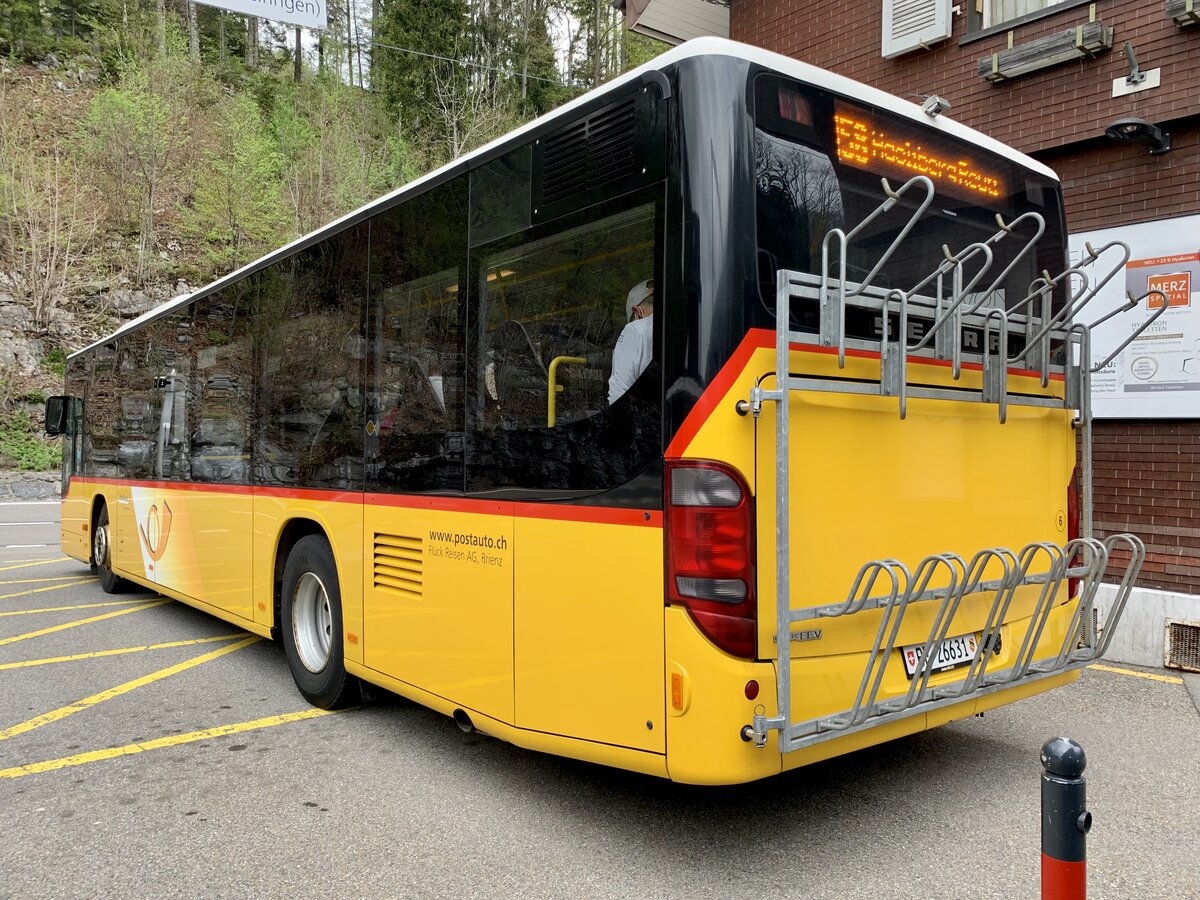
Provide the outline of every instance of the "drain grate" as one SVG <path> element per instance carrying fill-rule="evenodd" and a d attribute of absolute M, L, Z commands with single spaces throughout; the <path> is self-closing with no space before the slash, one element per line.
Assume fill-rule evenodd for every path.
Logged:
<path fill-rule="evenodd" d="M 1200 623 L 1167 620 L 1165 666 L 1200 673 Z"/>

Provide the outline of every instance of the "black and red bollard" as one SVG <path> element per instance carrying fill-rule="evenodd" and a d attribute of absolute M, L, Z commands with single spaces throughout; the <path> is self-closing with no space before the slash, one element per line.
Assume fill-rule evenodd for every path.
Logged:
<path fill-rule="evenodd" d="M 1086 900 L 1086 836 L 1092 825 L 1092 816 L 1086 809 L 1086 784 L 1083 774 L 1086 764 L 1086 756 L 1082 747 L 1071 739 L 1057 737 L 1046 742 L 1041 751 L 1041 761 L 1044 769 L 1041 786 L 1042 825 L 1041 900 Z"/>

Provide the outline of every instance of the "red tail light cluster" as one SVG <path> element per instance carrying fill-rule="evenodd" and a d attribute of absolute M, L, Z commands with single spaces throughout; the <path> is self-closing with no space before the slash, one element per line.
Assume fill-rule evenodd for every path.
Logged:
<path fill-rule="evenodd" d="M 737 471 L 717 462 L 688 460 L 668 462 L 665 475 L 667 547 L 666 602 L 684 606 L 703 633 L 721 649 L 740 658 L 753 659 L 756 654 L 757 608 L 754 586 L 754 526 L 753 507 L 748 486 Z"/>
<path fill-rule="evenodd" d="M 1067 537 L 1068 541 L 1076 539 L 1080 536 L 1080 495 L 1079 490 L 1078 467 L 1072 473 L 1067 491 Z M 1069 597 L 1075 597 L 1079 590 L 1080 580 L 1076 578 L 1068 579 Z M 1069 565 L 1074 560 L 1068 560 Z"/>

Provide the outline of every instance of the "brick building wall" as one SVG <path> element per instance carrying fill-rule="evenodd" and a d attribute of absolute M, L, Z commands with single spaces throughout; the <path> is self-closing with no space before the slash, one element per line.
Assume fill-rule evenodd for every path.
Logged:
<path fill-rule="evenodd" d="M 1099 421 L 1094 429 L 1094 527 L 1099 535 L 1131 530 L 1146 542 L 1147 555 L 1139 581 L 1140 586 L 1196 594 L 1200 581 L 1200 421 L 1168 421 Z"/>
<path fill-rule="evenodd" d="M 891 59 L 881 57 L 882 0 L 853 4 L 832 4 L 810 0 L 731 0 L 731 37 L 826 68 L 919 103 L 922 95 L 939 94 L 953 103 L 949 115 L 1045 162 L 1062 177 L 1069 228 L 1076 233 L 1200 212 L 1200 27 L 1181 29 L 1166 18 L 1163 0 L 1096 0 L 1095 16 L 1114 29 L 1112 51 L 992 85 L 978 74 L 978 60 L 1008 47 L 1009 30 L 1016 45 L 1088 22 L 1090 7 L 1067 0 L 1044 17 L 981 37 L 969 34 L 967 15 L 955 15 L 952 38 L 934 47 Z M 1140 582 L 1144 586 L 1200 595 L 1200 421 L 1100 420 L 1094 424 L 1095 526 L 1098 534 L 1131 529 L 1147 542 L 1148 556 Z M 1113 142 L 1102 135 L 1107 124 L 1125 116 L 1146 119 L 1173 134 L 1172 152 L 1150 157 L 1145 146 Z M 1112 80 L 1130 73 L 1121 45 L 1131 40 L 1142 70 L 1161 68 L 1161 87 L 1113 99 Z"/>
<path fill-rule="evenodd" d="M 1114 49 L 1090 60 L 1081 60 L 1032 73 L 995 85 L 978 76 L 978 60 L 1008 47 L 1008 30 L 971 41 L 965 15 L 954 16 L 952 37 L 930 50 L 919 50 L 890 60 L 881 57 L 882 0 L 835 4 L 810 0 L 731 0 L 731 38 L 796 58 L 910 99 L 936 93 L 952 101 L 952 117 L 1028 153 L 1101 136 L 1106 124 L 1117 117 L 1134 116 L 1158 123 L 1198 114 L 1196 76 L 1200 69 L 1200 26 L 1182 30 L 1165 17 L 1163 0 L 1096 0 L 1096 16 L 1113 30 Z M 1048 16 L 1010 29 L 1017 45 L 1088 22 L 1090 6 L 1064 3 Z M 1111 98 L 1112 79 L 1129 74 L 1129 66 L 1120 45 L 1132 40 L 1142 70 L 1162 67 L 1162 86 L 1120 98 Z M 962 0 L 961 9 L 975 0 Z"/>

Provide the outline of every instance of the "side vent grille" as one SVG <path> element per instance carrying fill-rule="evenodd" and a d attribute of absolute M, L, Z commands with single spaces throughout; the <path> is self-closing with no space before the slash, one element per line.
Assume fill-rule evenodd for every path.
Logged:
<path fill-rule="evenodd" d="M 376 533 L 374 537 L 373 568 L 373 585 L 376 590 L 409 598 L 420 598 L 423 593 L 423 543 L 422 538 Z"/>
<path fill-rule="evenodd" d="M 609 183 L 627 177 L 636 172 L 635 96 L 630 97 L 605 109 L 586 119 L 545 139 L 542 187 L 542 203 L 548 205 L 592 191 Z"/>
<path fill-rule="evenodd" d="M 1200 623 L 1167 620 L 1165 666 L 1193 672 L 1200 672 Z"/>

